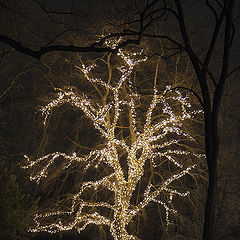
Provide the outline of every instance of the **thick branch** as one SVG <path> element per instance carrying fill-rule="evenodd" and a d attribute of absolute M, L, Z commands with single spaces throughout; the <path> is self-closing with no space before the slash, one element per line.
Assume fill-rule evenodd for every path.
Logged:
<path fill-rule="evenodd" d="M 109 47 L 97 47 L 91 46 L 83 47 L 71 45 L 53 45 L 45 47 L 43 47 L 39 50 L 34 50 L 28 47 L 23 46 L 22 43 L 21 43 L 1 34 L 0 35 L 0 41 L 6 44 L 7 44 L 16 50 L 24 54 L 32 57 L 38 59 L 40 59 L 44 54 L 55 51 L 75 52 L 100 52 L 98 53 L 107 52 L 113 52 L 117 50 L 114 50 Z M 128 43 L 132 43 L 132 41 L 126 41 L 121 45 L 128 45 Z"/>
<path fill-rule="evenodd" d="M 208 67 L 209 63 L 210 60 L 215 46 L 216 46 L 216 42 L 219 35 L 219 33 L 224 17 L 224 10 L 222 10 L 222 12 L 219 18 L 216 23 L 214 31 L 212 37 L 209 48 L 208 47 L 208 51 L 203 64 L 204 64 L 204 70 Z"/>
<path fill-rule="evenodd" d="M 177 9 L 178 15 L 179 16 L 178 19 L 179 26 L 182 36 L 185 45 L 186 51 L 187 51 L 192 62 L 192 63 L 197 75 L 201 74 L 200 73 L 200 70 L 199 61 L 195 53 L 194 53 L 190 43 L 189 36 L 186 27 L 184 19 L 184 15 L 181 2 L 179 1 L 181 0 L 175 0 L 175 4 Z"/>

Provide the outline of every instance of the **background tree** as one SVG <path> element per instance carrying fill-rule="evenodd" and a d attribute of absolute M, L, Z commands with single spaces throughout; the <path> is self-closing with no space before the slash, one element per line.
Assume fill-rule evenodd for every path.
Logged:
<path fill-rule="evenodd" d="M 229 75 L 229 67 L 230 51 L 234 35 L 233 17 L 234 1 L 224 1 L 221 3 L 217 2 L 213 3 L 206 1 L 206 5 L 215 17 L 215 26 L 206 53 L 202 59 L 198 55 L 193 45 L 190 40 L 190 38 L 185 21 L 182 2 L 177 0 L 174 2 L 175 8 L 171 8 L 170 12 L 174 14 L 179 25 L 179 30 L 183 40 L 183 45 L 177 42 L 177 46 L 182 46 L 187 53 L 191 61 L 197 77 L 201 91 L 201 98 L 196 94 L 204 110 L 205 136 L 205 146 L 209 176 L 209 182 L 204 221 L 203 239 L 213 239 L 215 226 L 216 208 L 215 210 L 217 185 L 217 162 L 219 157 L 218 122 L 218 116 L 220 104 L 222 97 L 225 82 Z M 222 56 L 222 64 L 221 69 L 215 76 L 209 69 L 210 60 L 212 59 L 213 54 L 224 20 L 225 24 L 223 32 L 224 34 L 224 46 Z M 212 94 L 211 95 L 212 85 L 214 85 Z M 232 71 L 234 71 L 240 67 L 238 67 Z"/>

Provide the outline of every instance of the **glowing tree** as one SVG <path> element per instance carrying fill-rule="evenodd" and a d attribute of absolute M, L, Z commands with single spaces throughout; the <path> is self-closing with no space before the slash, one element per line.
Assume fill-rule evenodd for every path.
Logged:
<path fill-rule="evenodd" d="M 52 233 L 74 229 L 81 233 L 89 224 L 104 225 L 109 227 L 111 234 L 115 240 L 139 239 L 128 233 L 127 226 L 140 211 L 153 202 L 162 206 L 165 211 L 166 224 L 170 224 L 171 216 L 177 213 L 172 201 L 175 196 L 182 197 L 189 195 L 188 191 L 180 191 L 174 187 L 176 182 L 188 174 L 205 157 L 201 154 L 192 152 L 181 146 L 183 141 L 194 141 L 193 137 L 183 129 L 184 122 L 189 121 L 198 111 L 193 110 L 186 95 L 184 96 L 178 91 L 167 87 L 165 91 L 160 94 L 157 90 L 155 81 L 150 102 L 145 111 L 140 103 L 141 96 L 134 91 L 132 80 L 134 68 L 146 60 L 142 53 L 129 53 L 120 49 L 116 56 L 121 64 L 118 68 L 118 81 L 111 81 L 111 77 L 106 81 L 102 79 L 91 77 L 95 65 L 85 66 L 77 66 L 87 81 L 102 89 L 104 93 L 100 98 L 90 98 L 85 93 L 80 93 L 74 88 L 57 89 L 58 96 L 41 109 L 45 126 L 53 109 L 64 104 L 68 104 L 78 109 L 84 113 L 104 140 L 100 147 L 91 151 L 86 156 L 79 156 L 75 153 L 70 154 L 59 152 L 50 153 L 34 161 L 25 155 L 28 164 L 23 168 L 30 168 L 34 171 L 30 179 L 38 183 L 44 178 L 48 177 L 48 173 L 58 159 L 63 160 L 62 171 L 67 171 L 72 164 L 80 164 L 82 173 L 86 173 L 92 168 L 108 169 L 106 176 L 101 176 L 96 180 L 82 182 L 80 189 L 71 195 L 71 207 L 67 210 L 60 210 L 37 214 L 34 219 L 36 226 L 29 230 L 35 232 L 44 231 Z M 151 169 L 152 173 L 145 183 L 141 196 L 136 202 L 132 200 L 138 185 L 146 172 L 146 163 Z M 104 198 L 101 202 L 86 198 L 86 191 L 97 194 L 104 189 L 109 192 L 109 199 Z M 161 175 L 161 168 L 166 168 L 166 164 L 171 167 L 171 171 Z M 121 128 L 127 129 L 128 134 L 118 134 Z M 117 41 L 105 43 L 114 48 L 118 42 Z M 154 173 L 161 176 L 158 181 L 154 181 Z M 104 209 L 110 214 L 104 214 L 98 209 Z M 127 120 L 124 124 L 122 114 Z M 161 198 L 162 193 L 165 197 Z"/>

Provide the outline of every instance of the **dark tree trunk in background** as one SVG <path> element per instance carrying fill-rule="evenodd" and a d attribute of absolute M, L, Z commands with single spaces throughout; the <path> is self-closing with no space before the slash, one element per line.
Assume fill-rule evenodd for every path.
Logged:
<path fill-rule="evenodd" d="M 215 216 L 216 208 L 215 209 L 217 190 L 217 164 L 219 149 L 218 137 L 217 128 L 217 122 L 209 111 L 207 114 L 205 110 L 205 146 L 206 156 L 208 168 L 209 177 L 208 182 L 208 189 L 206 203 L 204 221 L 204 223 L 203 240 L 208 240 L 213 239 L 214 231 Z"/>
<path fill-rule="evenodd" d="M 182 4 L 180 0 L 175 0 L 177 11 L 177 16 L 179 24 L 179 28 L 184 42 L 185 48 L 188 54 L 196 73 L 198 81 L 200 85 L 202 97 L 202 103 L 204 111 L 205 137 L 205 147 L 208 170 L 209 177 L 206 204 L 204 218 L 204 225 L 202 239 L 205 240 L 213 240 L 216 220 L 216 210 L 217 188 L 217 169 L 219 158 L 219 148 L 218 125 L 218 116 L 219 110 L 224 88 L 224 84 L 228 76 L 228 73 L 230 52 L 233 36 L 233 24 L 232 20 L 234 0 L 227 0 L 223 1 L 222 9 L 219 14 L 209 5 L 214 15 L 215 15 L 216 23 L 206 56 L 205 57 L 203 63 L 200 63 L 199 59 L 191 45 L 184 20 L 185 15 L 182 8 Z M 220 76 L 218 80 L 216 76 L 213 80 L 215 86 L 214 93 L 211 100 L 210 86 L 209 86 L 207 77 L 209 64 L 215 47 L 221 31 L 221 27 L 225 21 L 225 26 L 223 26 L 224 40 L 224 46 L 222 58 L 222 65 L 220 71 Z M 205 4 L 210 4 L 207 0 Z"/>
<path fill-rule="evenodd" d="M 230 51 L 232 43 L 233 32 L 232 18 L 233 12 L 233 8 L 235 0 L 228 0 L 230 1 L 225 1 L 223 10 L 225 14 L 224 43 L 224 47 L 221 72 L 220 78 L 216 86 L 213 97 L 212 104 L 212 108 L 211 115 L 209 111 L 205 114 L 205 134 L 207 162 L 209 175 L 208 191 L 207 195 L 205 212 L 204 223 L 203 236 L 203 240 L 210 240 L 214 239 L 214 233 L 216 221 L 216 208 L 217 186 L 217 169 L 219 157 L 219 146 L 218 123 L 218 117 L 221 100 L 223 95 L 224 87 L 226 80 L 228 76 L 229 63 L 230 59 Z M 211 102 L 204 102 L 210 107 L 211 107 Z"/>

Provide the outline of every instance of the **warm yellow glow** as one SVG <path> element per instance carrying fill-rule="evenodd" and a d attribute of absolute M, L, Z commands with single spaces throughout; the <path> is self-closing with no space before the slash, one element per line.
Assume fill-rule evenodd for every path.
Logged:
<path fill-rule="evenodd" d="M 46 231 L 50 233 L 69 230 L 75 228 L 80 232 L 90 224 L 103 225 L 109 226 L 112 235 L 115 240 L 122 240 L 137 239 L 127 233 L 126 227 L 132 219 L 136 215 L 150 203 L 154 202 L 161 205 L 165 209 L 167 225 L 170 223 L 170 215 L 178 212 L 173 208 L 172 199 L 177 195 L 182 197 L 187 196 L 189 192 L 180 193 L 170 185 L 190 172 L 196 165 L 185 166 L 184 162 L 178 162 L 178 156 L 182 156 L 203 159 L 204 155 L 184 150 L 177 150 L 176 147 L 182 136 L 193 142 L 192 136 L 183 130 L 182 125 L 184 121 L 191 118 L 196 113 L 191 110 L 191 106 L 187 97 L 182 96 L 179 91 L 172 91 L 169 86 L 161 95 L 154 87 L 152 100 L 145 115 L 145 119 L 140 119 L 137 113 L 136 100 L 140 97 L 132 91 L 127 96 L 123 96 L 121 89 L 124 83 L 132 89 L 131 76 L 136 65 L 146 60 L 142 52 L 131 54 L 119 49 L 118 56 L 124 63 L 119 69 L 121 76 L 116 84 L 106 83 L 104 80 L 90 77 L 90 73 L 94 67 L 83 65 L 79 67 L 87 80 L 92 83 L 99 84 L 112 94 L 113 100 L 108 103 L 91 99 L 84 94 L 80 94 L 70 88 L 58 89 L 58 97 L 42 108 L 43 122 L 47 123 L 52 109 L 63 104 L 69 104 L 81 110 L 92 122 L 94 126 L 105 139 L 105 148 L 94 150 L 84 157 L 78 157 L 75 153 L 69 154 L 57 152 L 48 154 L 36 160 L 31 161 L 29 157 L 25 156 L 28 163 L 24 168 L 41 167 L 41 170 L 31 176 L 30 179 L 39 183 L 43 178 L 48 176 L 49 169 L 59 157 L 64 158 L 67 163 L 63 170 L 69 167 L 72 163 L 77 162 L 85 163 L 84 171 L 93 166 L 97 167 L 103 163 L 108 165 L 112 170 L 110 174 L 97 181 L 83 182 L 78 193 L 73 196 L 71 210 L 37 214 L 34 219 L 36 227 L 30 230 L 33 232 Z M 143 199 L 135 205 L 129 203 L 136 187 L 143 175 L 145 162 L 150 160 L 153 169 L 159 167 L 162 158 L 166 160 L 180 170 L 173 174 L 156 187 L 151 180 L 143 193 Z M 90 188 L 96 190 L 103 187 L 114 193 L 115 199 L 114 205 L 107 202 L 94 202 L 86 201 L 81 197 L 85 191 Z M 123 109 L 128 109 L 130 122 L 129 126 L 131 138 L 130 143 L 124 139 L 119 139 L 116 135 L 116 128 L 121 125 L 119 118 Z M 88 207 L 104 207 L 112 210 L 114 215 L 110 218 L 101 215 L 97 212 L 91 213 L 84 211 Z M 117 148 L 127 153 L 127 159 L 128 173 L 126 178 L 120 163 L 120 159 Z M 161 108 L 162 116 L 161 121 L 152 121 L 155 108 Z M 42 224 L 42 219 L 46 223 L 51 216 L 58 216 L 59 221 Z M 61 217 L 71 215 L 72 221 L 66 224 L 61 221 Z M 169 200 L 165 202 L 158 197 L 163 192 L 169 196 Z M 171 101 L 180 106 L 181 111 L 176 112 L 171 105 Z M 115 48 L 120 41 L 107 42 L 108 46 Z M 168 134 L 174 135 L 174 139 L 167 139 Z M 172 146 L 173 150 L 168 149 Z"/>

